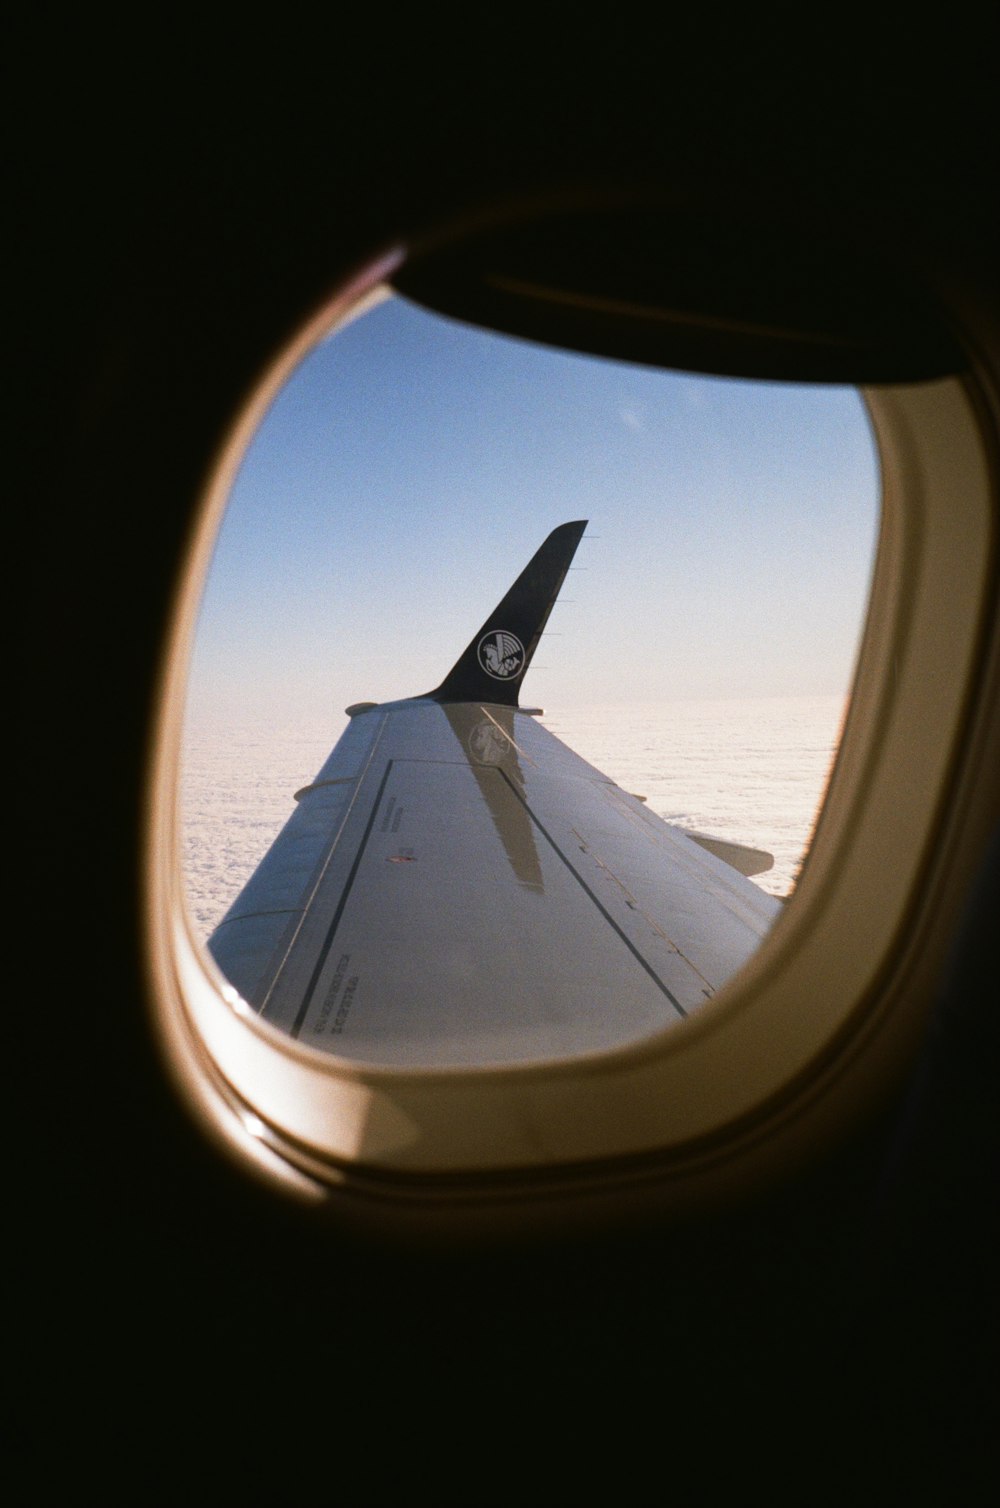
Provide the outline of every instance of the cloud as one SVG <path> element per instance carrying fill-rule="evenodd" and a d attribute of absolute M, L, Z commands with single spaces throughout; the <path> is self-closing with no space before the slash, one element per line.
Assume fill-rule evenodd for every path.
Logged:
<path fill-rule="evenodd" d="M 645 405 L 633 405 L 621 406 L 619 411 L 622 422 L 628 428 L 636 432 L 644 431 L 646 426 L 645 417 Z"/>

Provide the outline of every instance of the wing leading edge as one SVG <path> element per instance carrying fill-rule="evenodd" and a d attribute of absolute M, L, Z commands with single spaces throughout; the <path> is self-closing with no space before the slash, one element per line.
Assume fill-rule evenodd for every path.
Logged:
<path fill-rule="evenodd" d="M 515 705 L 518 690 L 584 527 L 574 523 L 554 532 L 434 694 L 360 709 L 313 783 L 297 794 L 297 808 L 208 945 L 227 978 L 263 1017 L 307 1044 L 352 1059 L 410 1066 L 533 1061 L 626 1045 L 687 1017 L 727 982 L 757 947 L 781 907 L 728 864 L 649 811 Z M 524 649 L 524 660 L 503 680 L 481 648 L 485 639 L 503 664 L 505 631 Z M 461 697 L 459 689 L 478 678 L 507 697 Z"/>

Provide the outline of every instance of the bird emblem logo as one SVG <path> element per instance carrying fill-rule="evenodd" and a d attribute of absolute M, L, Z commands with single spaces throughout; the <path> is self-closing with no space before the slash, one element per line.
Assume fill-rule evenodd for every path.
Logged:
<path fill-rule="evenodd" d="M 486 634 L 480 639 L 477 649 L 478 660 L 483 670 L 492 678 L 503 681 L 509 681 L 519 673 L 524 663 L 525 651 L 519 639 L 507 630 L 494 630 Z"/>

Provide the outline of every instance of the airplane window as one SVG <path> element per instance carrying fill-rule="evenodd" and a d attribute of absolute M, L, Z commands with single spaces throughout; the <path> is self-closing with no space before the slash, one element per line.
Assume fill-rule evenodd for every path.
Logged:
<path fill-rule="evenodd" d="M 465 327 L 391 296 L 314 348 L 276 396 L 241 460 L 203 594 L 189 686 L 183 753 L 183 858 L 191 925 L 249 1005 L 307 1047 L 393 1066 L 535 1061 L 625 1045 L 686 1018 L 715 995 L 766 936 L 795 888 L 842 726 L 870 583 L 879 518 L 879 466 L 865 407 L 856 389 L 707 378 L 577 355 Z"/>

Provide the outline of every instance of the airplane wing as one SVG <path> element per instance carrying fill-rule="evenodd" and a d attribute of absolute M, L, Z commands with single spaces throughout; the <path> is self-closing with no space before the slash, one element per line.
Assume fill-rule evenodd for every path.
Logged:
<path fill-rule="evenodd" d="M 435 693 L 394 703 L 356 705 L 350 724 L 258 869 L 211 938 L 209 948 L 230 982 L 263 1017 L 304 1044 L 357 1060 L 412 1067 L 534 1061 L 631 1044 L 690 1014 L 722 987 L 758 946 L 781 906 L 691 836 L 659 819 L 517 706 L 517 692 L 585 525 L 573 523 L 553 533 Z"/>

